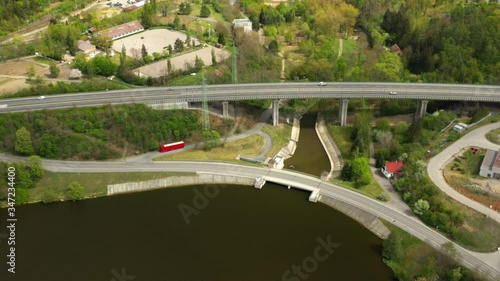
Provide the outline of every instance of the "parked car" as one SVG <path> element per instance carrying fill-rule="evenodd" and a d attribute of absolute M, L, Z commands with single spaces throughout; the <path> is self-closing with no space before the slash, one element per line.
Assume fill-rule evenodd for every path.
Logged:
<path fill-rule="evenodd" d="M 326 86 L 326 83 L 324 82 L 320 82 L 319 81 L 318 86 Z"/>

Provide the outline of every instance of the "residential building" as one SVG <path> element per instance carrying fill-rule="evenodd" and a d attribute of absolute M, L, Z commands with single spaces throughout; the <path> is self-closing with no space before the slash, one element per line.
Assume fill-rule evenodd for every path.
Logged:
<path fill-rule="evenodd" d="M 497 151 L 492 150 L 488 149 L 484 158 L 481 165 L 479 174 L 480 176 L 493 178 L 500 179 L 500 153 Z"/>
<path fill-rule="evenodd" d="M 398 45 L 396 44 L 394 44 L 391 48 L 391 52 L 392 52 L 398 55 L 398 56 L 402 56 L 402 51 Z"/>
<path fill-rule="evenodd" d="M 383 173 L 385 177 L 389 179 L 392 178 L 399 178 L 403 173 L 403 162 L 401 161 L 397 161 L 395 162 L 391 162 L 387 163 L 381 168 L 381 172 Z"/>
<path fill-rule="evenodd" d="M 96 46 L 87 41 L 79 40 L 78 43 L 78 49 L 85 54 L 90 56 L 94 54 L 97 51 Z"/>
<path fill-rule="evenodd" d="M 242 28 L 245 32 L 251 32 L 252 30 L 252 22 L 248 19 L 234 19 L 232 23 L 233 23 L 233 27 L 234 29 L 238 29 Z"/>
<path fill-rule="evenodd" d="M 130 22 L 119 25 L 99 32 L 98 34 L 101 36 L 106 36 L 114 40 L 133 34 L 140 32 L 144 30 L 144 28 L 138 20 L 137 20 Z"/>

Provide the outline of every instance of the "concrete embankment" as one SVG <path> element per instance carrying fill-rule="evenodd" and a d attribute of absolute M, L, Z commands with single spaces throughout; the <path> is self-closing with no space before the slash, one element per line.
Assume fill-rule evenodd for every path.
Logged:
<path fill-rule="evenodd" d="M 333 177 L 339 176 L 342 169 L 343 164 L 343 160 L 338 148 L 337 148 L 335 143 L 328 132 L 324 119 L 318 113 L 317 123 L 316 121 L 315 128 L 316 132 L 328 156 L 330 163 L 331 169 L 326 179 L 327 180 Z"/>
<path fill-rule="evenodd" d="M 383 239 L 386 239 L 390 233 L 390 230 L 375 216 L 371 214 L 345 203 L 329 197 L 322 195 L 319 201 L 342 212 L 343 213 L 354 219 L 370 230 L 372 232 L 379 237 Z"/>
<path fill-rule="evenodd" d="M 299 141 L 300 129 L 300 121 L 296 118 L 294 118 L 293 123 L 290 140 L 287 146 L 283 148 L 279 151 L 277 155 L 282 156 L 285 160 L 293 156 L 294 153 L 297 147 L 298 139 Z"/>
<path fill-rule="evenodd" d="M 191 176 L 175 176 L 154 180 L 108 185 L 107 190 L 107 195 L 110 195 L 123 193 L 143 191 L 167 187 L 171 187 L 202 184 L 233 184 L 254 186 L 255 178 L 226 175 L 203 173 L 198 173 L 197 175 Z"/>

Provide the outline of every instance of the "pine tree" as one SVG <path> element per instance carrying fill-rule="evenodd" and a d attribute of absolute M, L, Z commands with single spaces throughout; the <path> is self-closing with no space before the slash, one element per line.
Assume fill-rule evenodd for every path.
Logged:
<path fill-rule="evenodd" d="M 120 67 L 123 67 L 125 65 L 126 57 L 126 49 L 124 45 L 122 43 L 122 47 L 120 57 Z"/>
<path fill-rule="evenodd" d="M 200 13 L 200 17 L 205 18 L 209 17 L 211 13 L 210 9 L 205 5 L 204 4 L 201 8 Z"/>

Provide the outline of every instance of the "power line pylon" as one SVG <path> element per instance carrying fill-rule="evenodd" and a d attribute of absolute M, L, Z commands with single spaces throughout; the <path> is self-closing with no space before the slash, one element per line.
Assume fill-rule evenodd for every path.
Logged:
<path fill-rule="evenodd" d="M 210 122 L 208 109 L 208 105 L 206 89 L 206 82 L 204 69 L 202 69 L 202 123 L 202 128 L 205 132 L 206 131 L 210 130 Z"/>
<path fill-rule="evenodd" d="M 233 40 L 232 55 L 232 82 L 233 84 L 237 84 L 238 83 L 237 72 L 237 52 L 236 50 L 234 41 Z"/>

